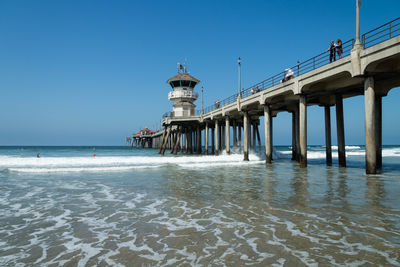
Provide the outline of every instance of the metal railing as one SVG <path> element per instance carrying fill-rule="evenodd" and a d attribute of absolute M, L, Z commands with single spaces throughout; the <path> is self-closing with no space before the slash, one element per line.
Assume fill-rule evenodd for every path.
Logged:
<path fill-rule="evenodd" d="M 329 51 L 322 53 L 307 60 L 303 62 L 299 62 L 294 66 L 290 68 L 294 73 L 295 76 L 299 76 L 306 73 L 328 64 L 330 64 Z M 281 83 L 285 75 L 284 71 L 267 78 L 267 79 L 245 89 L 240 92 L 241 97 L 244 98 L 265 90 Z M 213 104 L 205 108 L 204 111 L 205 114 L 222 107 L 230 104 L 236 101 L 238 95 L 237 93 L 233 95 L 220 101 L 220 105 Z M 349 56 L 354 43 L 354 38 L 343 43 L 342 46 L 343 51 L 341 55 L 343 59 L 343 57 Z"/>
<path fill-rule="evenodd" d="M 192 98 L 196 99 L 198 98 L 198 94 L 197 92 L 189 91 L 173 91 L 168 93 L 168 99 L 175 98 Z"/>
<path fill-rule="evenodd" d="M 362 35 L 362 43 L 364 48 L 370 47 L 377 44 L 392 38 L 396 36 L 400 35 L 400 18 L 391 21 Z"/>
<path fill-rule="evenodd" d="M 184 111 L 177 114 L 176 115 L 174 111 L 164 113 L 162 117 L 165 118 L 170 117 L 168 118 L 183 117 L 200 116 L 201 114 L 201 110 L 192 110 L 190 111 Z"/>
<path fill-rule="evenodd" d="M 362 35 L 362 44 L 364 48 L 366 48 L 392 38 L 400 34 L 400 18 L 398 18 L 385 24 Z M 314 70 L 330 63 L 330 51 L 320 53 L 320 54 L 302 62 L 299 62 L 291 68 L 294 73 L 294 76 L 299 76 Z M 245 98 L 279 84 L 282 83 L 285 73 L 284 71 L 283 71 L 245 89 L 240 92 L 241 98 Z M 227 105 L 234 103 L 239 95 L 237 93 L 220 101 L 204 108 L 204 114 L 206 114 Z M 349 56 L 354 45 L 354 39 L 350 39 L 342 44 L 342 50 L 341 58 Z M 196 114 L 201 114 L 201 110 L 196 110 Z M 334 57 L 338 57 L 337 53 Z"/>

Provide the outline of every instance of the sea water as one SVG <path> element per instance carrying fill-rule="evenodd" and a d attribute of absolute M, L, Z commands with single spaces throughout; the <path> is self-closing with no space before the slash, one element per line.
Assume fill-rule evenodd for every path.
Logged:
<path fill-rule="evenodd" d="M 230 155 L 171 155 L 168 150 L 162 157 L 153 149 L 131 149 L 127 147 L 0 147 L 0 266 L 262 266 L 356 266 L 363 265 L 400 266 L 400 146 L 385 146 L 383 150 L 383 173 L 376 175 L 366 175 L 364 165 L 365 150 L 363 146 L 346 146 L 347 168 L 337 168 L 337 148 L 333 147 L 333 167 L 325 167 L 325 150 L 323 146 L 309 146 L 308 151 L 308 168 L 300 168 L 296 162 L 291 161 L 291 147 L 275 147 L 273 164 L 265 165 L 262 148 L 251 153 L 249 162 L 243 162 L 243 155 L 236 151 Z"/>

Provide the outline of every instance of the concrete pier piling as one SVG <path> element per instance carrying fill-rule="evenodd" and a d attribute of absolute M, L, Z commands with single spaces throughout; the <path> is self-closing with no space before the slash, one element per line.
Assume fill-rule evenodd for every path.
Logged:
<path fill-rule="evenodd" d="M 336 95 L 336 115 L 337 133 L 338 153 L 338 158 L 339 166 L 342 167 L 346 167 L 345 145 L 344 125 L 343 108 L 343 99 L 341 95 Z"/>
<path fill-rule="evenodd" d="M 225 119 L 225 131 L 226 147 L 226 153 L 229 154 L 230 154 L 230 121 L 228 116 L 226 116 Z"/>
<path fill-rule="evenodd" d="M 365 80 L 364 94 L 365 102 L 365 132 L 366 164 L 366 174 L 376 174 L 377 168 L 377 125 L 376 120 L 377 116 L 376 107 L 376 101 L 375 86 L 373 77 L 367 77 Z"/>
<path fill-rule="evenodd" d="M 237 146 L 237 133 L 236 126 L 236 122 L 237 121 L 233 120 L 233 128 L 232 126 L 233 130 L 233 135 L 232 133 L 233 139 L 233 145 L 235 149 Z"/>
<path fill-rule="evenodd" d="M 244 132 L 243 130 L 244 140 L 244 145 L 243 149 L 244 153 L 244 161 L 249 161 L 249 153 L 250 143 L 249 145 L 250 133 L 249 135 L 250 127 L 249 116 L 247 111 L 245 111 L 243 117 L 243 126 Z"/>
<path fill-rule="evenodd" d="M 272 133 L 271 122 L 272 120 L 271 111 L 268 105 L 264 105 L 264 110 L 265 138 L 265 149 L 266 163 L 271 163 L 272 161 L 272 146 L 273 148 L 272 139 Z"/>
<path fill-rule="evenodd" d="M 217 155 L 219 155 L 219 143 L 220 131 L 219 124 L 218 120 L 215 120 L 215 150 L 214 154 Z"/>
<path fill-rule="evenodd" d="M 205 127 L 205 134 L 204 132 L 205 138 L 205 145 L 204 143 L 205 149 L 205 155 L 208 155 L 209 139 L 208 141 L 209 135 L 209 129 L 208 122 L 206 122 Z"/>
<path fill-rule="evenodd" d="M 211 145 L 212 153 L 214 156 L 215 152 L 215 128 L 216 127 L 212 128 L 211 135 L 212 142 Z"/>
<path fill-rule="evenodd" d="M 300 167 L 305 168 L 303 167 L 307 167 L 307 100 L 305 95 L 301 95 L 300 97 L 299 106 L 299 116 L 300 144 Z"/>
<path fill-rule="evenodd" d="M 324 107 L 325 119 L 325 135 L 326 155 L 326 165 L 331 166 L 332 164 L 332 158 L 331 139 L 331 124 L 330 107 L 329 105 L 325 105 Z"/>
<path fill-rule="evenodd" d="M 376 105 L 376 140 L 377 138 L 376 144 L 377 148 L 375 149 L 377 150 L 376 154 L 376 167 L 379 171 L 382 167 L 382 96 L 374 94 L 376 95 L 376 101 L 375 99 Z"/>

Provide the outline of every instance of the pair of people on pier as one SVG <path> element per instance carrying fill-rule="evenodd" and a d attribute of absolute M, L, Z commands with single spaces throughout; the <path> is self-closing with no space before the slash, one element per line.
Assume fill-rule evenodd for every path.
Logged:
<path fill-rule="evenodd" d="M 326 50 L 326 52 L 330 51 L 330 55 L 329 58 L 330 62 L 335 61 L 336 61 L 336 53 L 337 53 L 340 60 L 342 57 L 343 50 L 342 46 L 342 42 L 341 39 L 337 39 L 336 44 L 333 40 L 331 41 L 329 49 Z"/>
<path fill-rule="evenodd" d="M 259 92 L 260 92 L 260 88 L 257 86 L 258 87 L 253 88 L 255 87 L 252 88 L 250 94 L 251 92 L 251 95 L 255 94 Z"/>

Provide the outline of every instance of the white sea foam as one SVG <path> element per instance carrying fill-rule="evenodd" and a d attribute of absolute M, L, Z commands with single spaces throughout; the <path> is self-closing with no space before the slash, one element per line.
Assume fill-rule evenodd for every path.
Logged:
<path fill-rule="evenodd" d="M 243 163 L 243 155 L 239 154 L 223 154 L 219 156 L 207 155 L 209 156 L 178 156 L 174 157 L 170 156 L 163 157 L 159 156 L 131 156 L 93 157 L 56 157 L 30 158 L 2 156 L 0 163 L 0 170 L 6 170 L 14 172 L 34 173 L 65 172 L 100 172 L 127 171 L 136 169 L 153 168 L 157 168 L 169 165 L 176 165 L 185 168 L 199 167 L 198 168 L 226 165 L 247 164 L 253 164 L 262 161 L 260 157 L 254 154 L 249 154 L 250 163 Z"/>

